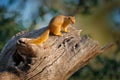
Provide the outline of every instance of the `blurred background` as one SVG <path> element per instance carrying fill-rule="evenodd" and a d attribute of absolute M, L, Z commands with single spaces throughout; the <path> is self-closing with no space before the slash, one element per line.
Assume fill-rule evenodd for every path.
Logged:
<path fill-rule="evenodd" d="M 38 29 L 47 26 L 50 20 L 53 16 L 61 14 L 66 15 L 71 15 L 76 17 L 76 22 L 74 26 L 78 28 L 83 30 L 82 35 L 86 34 L 93 39 L 99 41 L 100 45 L 102 46 L 109 43 L 114 42 L 115 46 L 106 51 L 101 55 L 90 61 L 88 65 L 76 72 L 69 80 L 120 80 L 120 0 L 0 0 L 0 51 L 1 51 L 6 42 L 14 35 L 19 32 L 23 30 L 29 30 Z"/>

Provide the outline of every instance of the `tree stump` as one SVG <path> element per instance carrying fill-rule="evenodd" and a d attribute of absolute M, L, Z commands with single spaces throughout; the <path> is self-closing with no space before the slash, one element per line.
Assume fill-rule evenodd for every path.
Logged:
<path fill-rule="evenodd" d="M 112 45 L 108 45 L 104 47 L 100 47 L 98 42 L 93 40 L 86 36 L 84 36 L 80 37 L 80 30 L 78 30 L 73 27 L 69 27 L 70 32 L 68 33 L 63 33 L 63 36 L 61 37 L 55 36 L 51 34 L 50 35 L 48 40 L 42 44 L 40 45 L 30 44 L 26 43 L 27 41 L 37 37 L 41 35 L 41 34 L 47 28 L 41 28 L 43 29 L 36 30 L 29 32 L 27 32 L 25 31 L 19 34 L 18 34 L 10 39 L 3 49 L 0 54 L 0 80 L 66 80 L 74 73 L 79 69 L 85 65 L 93 58 L 100 54 L 105 49 L 111 46 Z"/>

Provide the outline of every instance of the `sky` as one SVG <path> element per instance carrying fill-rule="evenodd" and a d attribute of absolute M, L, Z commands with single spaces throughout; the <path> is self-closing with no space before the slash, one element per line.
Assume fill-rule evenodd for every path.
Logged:
<path fill-rule="evenodd" d="M 37 20 L 37 23 L 39 19 L 40 21 L 39 17 L 40 19 L 39 14 L 39 9 L 41 6 L 42 1 L 40 0 L 25 0 L 27 1 L 21 0 L 1 0 L 0 4 L 0 8 L 4 8 L 6 11 L 4 15 L 3 14 L 4 18 L 10 18 L 15 16 L 15 14 L 19 14 L 18 15 L 15 19 L 15 22 L 19 24 L 21 24 L 25 27 L 27 28 L 31 26 L 33 21 L 36 20 Z"/>
<path fill-rule="evenodd" d="M 112 24 L 115 28 L 115 30 L 120 30 L 120 7 L 113 9 L 113 11 L 111 13 L 111 20 L 113 24 Z"/>
<path fill-rule="evenodd" d="M 3 14 L 4 18 L 8 19 L 6 18 L 11 18 L 15 16 L 17 14 L 19 15 L 15 18 L 15 22 L 18 24 L 22 24 L 25 28 L 29 28 L 32 24 L 34 20 L 36 23 L 42 25 L 40 26 L 45 26 L 45 24 L 49 24 L 48 23 L 53 16 L 51 13 L 49 13 L 45 14 L 44 18 L 46 19 L 43 21 L 42 22 L 40 15 L 39 17 L 40 13 L 40 7 L 43 7 L 43 3 L 42 1 L 44 0 L 1 0 L 0 3 L 0 8 L 2 8 L 6 10 L 5 14 L 4 15 Z M 120 31 L 120 8 L 118 9 L 116 9 L 111 12 L 111 16 L 110 17 L 113 24 L 111 25 L 114 25 L 114 28 L 118 29 L 118 27 Z M 79 0 L 75 1 L 78 2 L 78 1 Z M 67 1 L 69 0 L 65 0 Z"/>

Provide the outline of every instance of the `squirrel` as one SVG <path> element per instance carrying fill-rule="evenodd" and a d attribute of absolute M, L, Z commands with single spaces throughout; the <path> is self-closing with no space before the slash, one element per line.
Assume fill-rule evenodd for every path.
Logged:
<path fill-rule="evenodd" d="M 67 31 L 67 26 L 70 24 L 74 24 L 75 22 L 75 17 L 71 16 L 57 15 L 59 16 L 56 16 L 53 18 L 51 20 L 46 31 L 40 36 L 39 37 L 28 41 L 27 43 L 37 44 L 38 45 L 44 42 L 49 38 L 49 34 L 51 33 L 56 36 L 62 36 L 62 35 L 61 31 L 68 32 L 70 31 L 68 29 Z"/>

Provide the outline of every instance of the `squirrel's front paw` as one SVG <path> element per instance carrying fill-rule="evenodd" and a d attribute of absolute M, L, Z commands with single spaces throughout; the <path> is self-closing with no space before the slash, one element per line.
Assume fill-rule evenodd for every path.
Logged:
<path fill-rule="evenodd" d="M 65 29 L 64 32 L 67 32 L 65 33 L 71 32 L 69 30 Z"/>
<path fill-rule="evenodd" d="M 60 33 L 58 33 L 54 35 L 59 36 L 61 37 L 63 35 Z"/>

